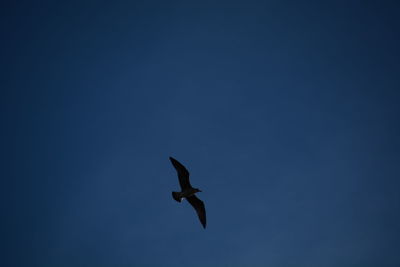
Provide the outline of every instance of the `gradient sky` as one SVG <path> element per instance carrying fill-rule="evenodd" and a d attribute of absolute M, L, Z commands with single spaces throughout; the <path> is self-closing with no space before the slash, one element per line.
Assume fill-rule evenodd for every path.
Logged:
<path fill-rule="evenodd" d="M 104 1 L 9 1 L 1 4 L 1 138 L 2 266 L 189 266 L 222 265 L 257 266 L 400 266 L 400 54 L 399 7 L 396 1 L 244 1 L 210 2 L 200 1 Z M 192 185 L 202 190 L 199 196 L 206 204 L 208 219 L 207 230 L 202 228 L 193 209 L 185 202 L 179 204 L 172 199 L 171 191 L 179 189 L 176 173 L 169 161 L 169 155 L 181 161 L 191 172 Z"/>

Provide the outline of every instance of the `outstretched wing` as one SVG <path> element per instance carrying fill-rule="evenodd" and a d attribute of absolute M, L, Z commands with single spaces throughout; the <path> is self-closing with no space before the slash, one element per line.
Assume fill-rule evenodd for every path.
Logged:
<path fill-rule="evenodd" d="M 180 184 L 182 190 L 183 190 L 187 188 L 191 188 L 191 186 L 189 180 L 189 175 L 190 175 L 187 169 L 179 162 L 175 159 L 171 157 L 169 157 L 169 158 L 177 172 L 179 180 L 179 184 Z"/>
<path fill-rule="evenodd" d="M 193 207 L 196 211 L 201 223 L 205 229 L 206 227 L 206 212 L 204 203 L 198 198 L 194 195 L 191 196 L 186 198 L 187 200 Z"/>

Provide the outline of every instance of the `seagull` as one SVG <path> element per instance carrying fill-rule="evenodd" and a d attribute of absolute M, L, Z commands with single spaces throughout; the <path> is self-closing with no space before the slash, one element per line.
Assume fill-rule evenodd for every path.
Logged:
<path fill-rule="evenodd" d="M 172 196 L 177 202 L 181 202 L 181 199 L 184 198 L 189 202 L 196 211 L 202 225 L 206 229 L 206 215 L 205 206 L 202 200 L 196 197 L 195 193 L 202 191 L 197 188 L 192 187 L 189 181 L 189 173 L 187 169 L 179 162 L 175 158 L 169 157 L 170 160 L 177 172 L 181 189 L 181 192 L 172 192 Z"/>

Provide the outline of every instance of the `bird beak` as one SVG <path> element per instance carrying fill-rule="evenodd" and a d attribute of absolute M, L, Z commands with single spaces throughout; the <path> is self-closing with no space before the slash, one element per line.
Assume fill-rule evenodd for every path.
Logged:
<path fill-rule="evenodd" d="M 199 192 L 202 192 L 200 189 Z"/>

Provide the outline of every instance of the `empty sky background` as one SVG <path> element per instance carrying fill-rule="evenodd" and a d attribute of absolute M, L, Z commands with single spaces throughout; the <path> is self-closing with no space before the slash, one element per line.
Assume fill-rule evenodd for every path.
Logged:
<path fill-rule="evenodd" d="M 198 265 L 325 266 L 399 266 L 400 262 L 400 125 L 400 59 L 399 8 L 396 1 L 229 1 L 225 2 L 185 1 L 10 1 L 1 4 L 1 96 L 1 236 L 2 266 L 187 266 Z M 179 189 L 176 173 L 169 161 L 168 156 L 175 157 L 189 168 L 193 185 L 204 191 L 198 195 L 206 204 L 208 219 L 207 230 L 202 228 L 194 211 L 186 202 L 179 204 L 172 199 L 171 191 Z"/>

